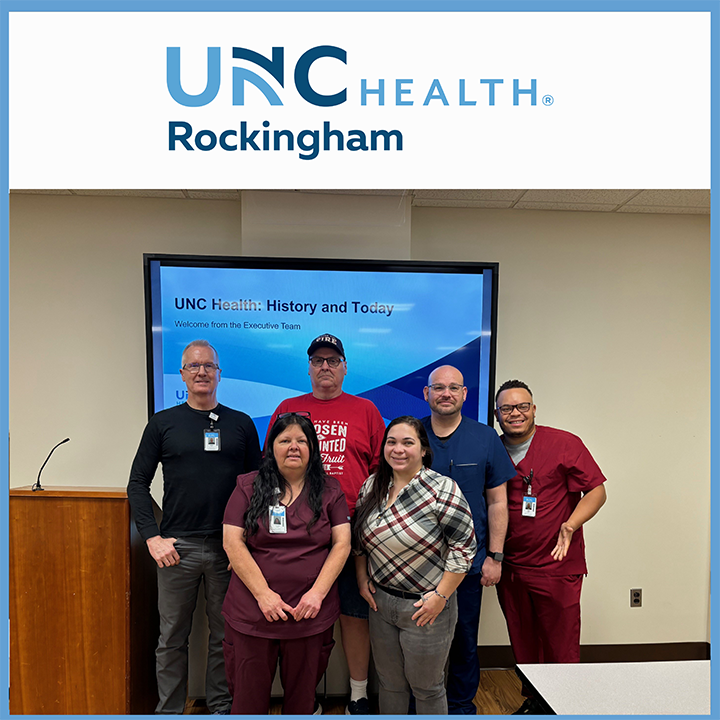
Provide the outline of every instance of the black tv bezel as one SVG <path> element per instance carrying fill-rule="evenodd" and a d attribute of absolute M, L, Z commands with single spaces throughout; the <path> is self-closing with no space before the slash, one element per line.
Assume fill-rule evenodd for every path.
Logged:
<path fill-rule="evenodd" d="M 420 272 L 452 274 L 481 274 L 489 269 L 492 273 L 491 308 L 490 313 L 491 327 L 488 381 L 487 425 L 493 428 L 495 419 L 493 410 L 494 404 L 496 359 L 498 326 L 497 322 L 498 302 L 499 262 L 484 262 L 413 260 L 399 260 L 307 258 L 183 254 L 167 253 L 143 253 L 145 315 L 146 357 L 148 419 L 156 412 L 154 405 L 155 390 L 154 386 L 151 287 L 150 263 L 155 262 L 168 266 L 186 267 L 193 266 L 228 268 L 236 267 L 266 269 L 343 271 L 362 272 Z"/>

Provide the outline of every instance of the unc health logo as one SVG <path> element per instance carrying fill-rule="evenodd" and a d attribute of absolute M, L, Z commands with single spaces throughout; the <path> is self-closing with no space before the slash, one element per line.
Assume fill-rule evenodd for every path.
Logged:
<path fill-rule="evenodd" d="M 220 89 L 222 76 L 221 47 L 211 47 L 207 49 L 207 77 L 205 89 L 197 94 L 190 94 L 183 89 L 181 81 L 181 49 L 177 47 L 167 47 L 167 85 L 169 93 L 176 102 L 186 107 L 199 107 L 207 105 L 215 99 Z M 310 104 L 320 107 L 333 107 L 346 102 L 347 89 L 328 95 L 317 92 L 310 84 L 309 75 L 313 63 L 322 58 L 330 58 L 347 65 L 347 52 L 343 49 L 329 44 L 311 48 L 302 54 L 295 64 L 293 75 L 294 85 L 300 96 Z M 232 66 L 232 106 L 243 106 L 245 102 L 245 83 L 250 83 L 262 93 L 271 106 L 283 106 L 283 101 L 267 80 L 245 67 Z M 247 61 L 263 69 L 281 88 L 285 89 L 285 48 L 273 46 L 270 58 L 247 48 L 232 47 L 232 59 Z"/>
<path fill-rule="evenodd" d="M 268 118 L 257 124 L 242 117 L 235 117 L 224 127 L 195 128 L 187 119 L 172 118 L 168 123 L 168 148 L 170 152 L 179 151 L 267 153 L 295 153 L 301 161 L 315 160 L 321 153 L 362 152 L 398 152 L 403 150 L 403 138 L 401 130 L 380 128 L 346 130 L 335 126 L 329 117 L 320 119 L 316 127 L 272 127 Z M 347 102 L 347 87 L 331 94 L 324 94 L 310 83 L 311 69 L 318 60 L 324 60 L 322 70 L 327 70 L 326 62 L 347 64 L 347 54 L 344 49 L 331 45 L 321 45 L 305 50 L 294 63 L 288 63 L 284 47 L 273 47 L 270 58 L 248 48 L 232 47 L 232 59 L 242 61 L 243 66 L 230 65 L 233 107 L 246 105 L 246 84 L 254 86 L 264 96 L 268 109 L 283 107 L 282 93 L 288 93 L 291 83 L 286 77 L 286 70 L 292 73 L 292 82 L 300 97 L 306 102 L 330 113 L 334 107 Z M 216 100 L 228 68 L 224 65 L 220 47 L 208 47 L 204 89 L 196 94 L 186 91 L 181 80 L 181 48 L 167 47 L 166 79 L 168 92 L 175 102 L 186 108 L 204 107 Z M 271 117 L 292 122 L 288 114 L 280 112 Z M 248 68 L 247 63 L 260 68 L 260 74 Z M 316 68 L 312 74 L 315 79 L 320 68 Z"/>

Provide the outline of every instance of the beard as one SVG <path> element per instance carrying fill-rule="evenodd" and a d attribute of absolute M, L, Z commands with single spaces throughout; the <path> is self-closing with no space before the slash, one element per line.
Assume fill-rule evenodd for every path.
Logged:
<path fill-rule="evenodd" d="M 430 406 L 433 413 L 443 416 L 447 416 L 454 415 L 460 413 L 462 406 L 452 405 L 439 405 L 438 403 L 434 403 L 434 404 Z"/>

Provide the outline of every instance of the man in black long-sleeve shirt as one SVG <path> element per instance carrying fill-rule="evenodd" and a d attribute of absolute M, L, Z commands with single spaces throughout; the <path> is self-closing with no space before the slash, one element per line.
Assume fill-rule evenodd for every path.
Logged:
<path fill-rule="evenodd" d="M 206 698 L 211 713 L 229 714 L 231 702 L 225 679 L 222 644 L 224 629 L 221 607 L 230 577 L 227 558 L 222 547 L 222 520 L 226 504 L 234 488 L 237 476 L 258 468 L 261 456 L 257 432 L 249 415 L 217 404 L 217 388 L 221 374 L 216 351 L 207 341 L 196 340 L 183 350 L 181 375 L 188 389 L 187 403 L 160 412 L 153 416 L 146 427 L 132 466 L 128 488 L 128 495 L 138 530 L 158 566 L 158 604 L 160 616 L 160 637 L 157 652 L 157 676 L 159 699 L 156 714 L 182 714 L 185 706 L 188 668 L 188 642 L 200 581 L 204 579 L 206 603 L 210 632 L 206 681 Z M 153 514 L 150 487 L 159 462 L 163 469 L 163 517 L 159 529 Z"/>

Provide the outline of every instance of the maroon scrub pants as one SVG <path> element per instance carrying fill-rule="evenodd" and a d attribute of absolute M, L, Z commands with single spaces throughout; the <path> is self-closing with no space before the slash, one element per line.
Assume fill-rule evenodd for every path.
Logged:
<path fill-rule="evenodd" d="M 504 569 L 497 590 L 499 602 L 506 619 L 511 645 L 517 664 L 541 663 L 574 663 L 580 661 L 580 599 L 583 575 L 549 576 L 519 575 L 512 570 Z"/>
<path fill-rule="evenodd" d="M 252 636 L 237 632 L 226 621 L 224 646 L 225 666 L 229 690 L 233 697 L 231 713 L 266 715 L 269 710 L 272 684 L 275 676 L 278 660 L 280 661 L 280 674 L 284 692 L 283 714 L 312 715 L 314 710 L 315 690 L 326 669 L 333 646 L 333 626 L 318 634 L 307 637 L 288 639 L 271 639 Z"/>

